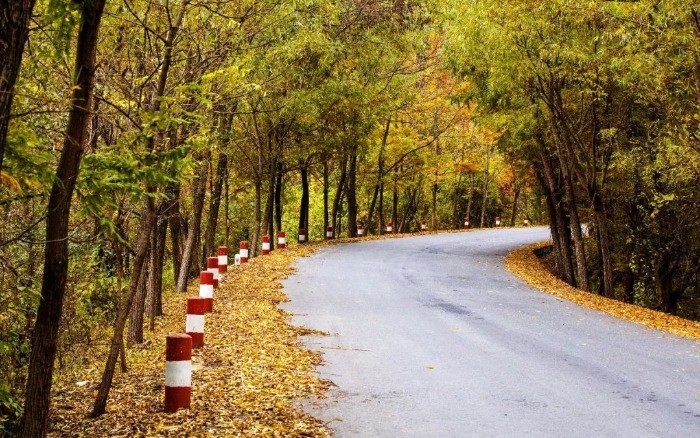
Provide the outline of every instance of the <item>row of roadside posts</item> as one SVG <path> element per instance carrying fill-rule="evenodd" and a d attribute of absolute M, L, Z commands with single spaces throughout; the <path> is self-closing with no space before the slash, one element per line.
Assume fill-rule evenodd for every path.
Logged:
<path fill-rule="evenodd" d="M 179 408 L 190 408 L 191 394 L 192 350 L 204 347 L 205 314 L 213 312 L 214 302 L 214 294 L 219 285 L 223 281 L 228 268 L 228 248 L 220 245 L 217 256 L 208 257 L 206 270 L 200 273 L 199 282 L 199 297 L 187 297 L 187 312 L 185 324 L 185 333 L 169 334 L 166 340 L 165 405 L 165 412 L 176 412 Z M 238 254 L 235 255 L 235 265 L 247 263 L 249 258 L 249 243 L 241 240 Z M 261 255 L 265 256 L 271 254 L 270 236 L 266 235 L 262 237 Z M 284 231 L 279 231 L 277 237 L 277 248 L 282 249 L 286 247 L 286 235 Z M 307 229 L 299 228 L 298 243 L 303 244 L 308 242 Z M 327 240 L 334 239 L 334 231 L 332 226 L 328 226 L 325 235 Z M 363 237 L 365 232 L 363 224 L 358 224 L 357 229 L 357 238 Z M 386 234 L 393 234 L 394 227 L 392 222 L 387 222 L 386 227 Z M 427 231 L 429 227 L 425 223 L 421 223 L 420 231 Z M 501 217 L 495 217 L 495 224 L 498 228 L 501 224 Z M 464 229 L 470 228 L 469 218 L 465 218 Z M 523 225 L 528 226 L 530 221 L 524 220 Z"/>

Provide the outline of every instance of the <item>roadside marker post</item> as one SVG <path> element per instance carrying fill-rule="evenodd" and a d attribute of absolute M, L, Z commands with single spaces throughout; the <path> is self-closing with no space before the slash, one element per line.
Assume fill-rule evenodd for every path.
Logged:
<path fill-rule="evenodd" d="M 219 246 L 218 249 L 218 263 L 219 273 L 221 274 L 227 272 L 228 262 L 228 250 L 227 246 Z"/>
<path fill-rule="evenodd" d="M 286 248 L 286 235 L 285 231 L 279 231 L 278 234 L 278 241 L 277 245 L 278 249 L 282 249 Z"/>
<path fill-rule="evenodd" d="M 191 335 L 179 333 L 180 334 L 169 334 L 166 339 L 166 359 L 165 382 L 165 391 L 164 410 L 169 413 L 173 413 L 180 409 L 189 409 L 191 401 L 191 377 L 192 367 L 191 363 L 192 345 L 192 339 Z"/>
<path fill-rule="evenodd" d="M 212 273 L 214 281 L 213 283 L 215 289 L 218 288 L 219 283 L 220 279 L 218 257 L 207 257 L 207 271 Z"/>
<path fill-rule="evenodd" d="M 464 229 L 470 229 L 470 221 L 468 217 L 465 217 L 464 222 Z"/>
<path fill-rule="evenodd" d="M 501 219 L 500 216 L 496 216 L 495 219 L 495 225 L 496 227 L 500 227 L 501 223 Z"/>
<path fill-rule="evenodd" d="M 240 256 L 240 262 L 241 264 L 246 263 L 248 262 L 249 252 L 249 245 L 248 241 L 241 241 L 240 244 L 239 254 Z"/>
<path fill-rule="evenodd" d="M 270 239 L 268 235 L 264 235 L 263 237 L 262 235 L 262 249 L 261 253 L 263 256 L 266 255 L 270 255 Z"/>
<path fill-rule="evenodd" d="M 423 232 L 428 230 L 428 227 L 427 226 L 423 221 L 420 226 L 421 231 Z"/>
<path fill-rule="evenodd" d="M 364 228 L 362 224 L 358 224 L 357 227 L 357 232 L 356 237 L 360 238 L 364 236 Z"/>
<path fill-rule="evenodd" d="M 386 233 L 388 234 L 392 234 L 393 232 L 393 222 L 390 221 L 386 226 Z"/>
<path fill-rule="evenodd" d="M 298 233 L 298 243 L 301 244 L 307 243 L 307 230 L 304 228 L 299 228 Z"/>
<path fill-rule="evenodd" d="M 187 302 L 186 328 L 185 332 L 192 338 L 192 348 L 195 349 L 201 348 L 204 344 L 204 335 L 205 313 L 207 312 L 208 302 L 207 298 L 195 297 L 188 297 Z"/>
<path fill-rule="evenodd" d="M 333 239 L 333 228 L 332 226 L 328 226 L 326 229 L 326 239 L 328 240 Z"/>
<path fill-rule="evenodd" d="M 206 312 L 212 312 L 213 308 L 214 281 L 213 273 L 208 271 L 201 271 L 200 274 L 199 297 L 206 300 Z"/>

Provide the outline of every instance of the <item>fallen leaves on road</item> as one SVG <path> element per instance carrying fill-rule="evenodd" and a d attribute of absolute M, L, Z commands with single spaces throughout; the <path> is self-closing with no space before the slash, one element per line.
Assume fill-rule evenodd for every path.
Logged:
<path fill-rule="evenodd" d="M 185 319 L 185 294 L 169 294 L 164 297 L 164 316 L 158 319 L 155 329 L 143 346 L 130 349 L 128 353 L 129 372 L 116 374 L 106 414 L 95 420 L 87 418 L 103 365 L 103 358 L 95 358 L 93 362 L 66 375 L 60 375 L 55 387 L 52 412 L 52 434 L 62 436 L 326 436 L 331 434 L 324 424 L 301 410 L 297 400 L 323 396 L 330 383 L 314 376 L 315 367 L 321 362 L 320 354 L 303 349 L 298 337 L 308 331 L 290 326 L 290 316 L 276 306 L 286 299 L 279 282 L 293 271 L 291 265 L 296 257 L 308 255 L 315 250 L 311 247 L 302 246 L 274 252 L 272 256 L 256 258 L 241 267 L 231 267 L 225 280 L 215 292 L 214 313 L 206 316 L 204 348 L 193 351 L 192 407 L 170 415 L 163 412 L 165 335 L 170 332 L 183 332 Z M 189 295 L 197 294 L 197 285 L 188 290 Z"/>
<path fill-rule="evenodd" d="M 593 294 L 573 287 L 557 278 L 533 252 L 552 243 L 548 242 L 540 242 L 513 251 L 506 257 L 506 268 L 532 286 L 542 291 L 568 300 L 580 305 L 607 313 L 616 317 L 692 339 L 700 340 L 700 323 L 664 313 Z"/>

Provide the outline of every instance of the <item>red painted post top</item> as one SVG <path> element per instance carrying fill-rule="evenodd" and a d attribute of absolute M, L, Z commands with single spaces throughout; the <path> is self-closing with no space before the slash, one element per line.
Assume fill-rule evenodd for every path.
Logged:
<path fill-rule="evenodd" d="M 214 283 L 213 273 L 208 271 L 204 271 L 200 272 L 200 284 L 211 285 L 215 284 Z"/>
<path fill-rule="evenodd" d="M 196 315 L 203 315 L 207 312 L 208 308 L 208 299 L 201 297 L 187 297 L 187 314 Z"/>
<path fill-rule="evenodd" d="M 172 333 L 166 336 L 166 361 L 176 361 L 191 360 L 192 346 L 192 340 L 191 336 L 183 333 Z"/>

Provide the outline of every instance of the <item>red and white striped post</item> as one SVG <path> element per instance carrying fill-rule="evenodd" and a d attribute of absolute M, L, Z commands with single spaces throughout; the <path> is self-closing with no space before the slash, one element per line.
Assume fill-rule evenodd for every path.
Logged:
<path fill-rule="evenodd" d="M 261 254 L 264 255 L 270 255 L 270 237 L 267 235 L 262 236 Z"/>
<path fill-rule="evenodd" d="M 470 227 L 470 222 L 469 217 L 465 217 L 464 220 L 464 229 L 469 229 Z"/>
<path fill-rule="evenodd" d="M 213 309 L 213 304 L 214 282 L 213 273 L 208 271 L 201 271 L 200 274 L 199 297 L 206 300 L 206 311 L 210 313 Z"/>
<path fill-rule="evenodd" d="M 286 235 L 285 231 L 279 231 L 278 234 L 278 238 L 277 245 L 278 249 L 282 249 L 286 248 Z"/>
<path fill-rule="evenodd" d="M 427 231 L 427 225 L 423 222 L 421 222 L 421 231 Z"/>
<path fill-rule="evenodd" d="M 192 338 L 192 348 L 194 349 L 201 348 L 204 344 L 204 335 L 205 313 L 207 312 L 208 302 L 207 298 L 195 297 L 187 297 L 186 333 Z"/>
<path fill-rule="evenodd" d="M 388 234 L 392 234 L 393 232 L 393 221 L 392 223 L 391 221 L 387 223 L 386 228 L 386 233 Z"/>
<path fill-rule="evenodd" d="M 333 239 L 333 228 L 332 226 L 328 226 L 326 229 L 326 235 L 325 233 L 326 239 Z"/>
<path fill-rule="evenodd" d="M 207 257 L 207 271 L 212 273 L 214 281 L 213 284 L 215 289 L 218 288 L 220 277 L 219 270 L 218 257 Z"/>
<path fill-rule="evenodd" d="M 219 273 L 221 274 L 227 272 L 228 262 L 228 248 L 225 246 L 219 246 L 218 249 L 218 263 Z"/>
<path fill-rule="evenodd" d="M 360 238 L 364 236 L 364 228 L 362 224 L 358 224 L 357 227 L 357 233 L 356 237 Z"/>
<path fill-rule="evenodd" d="M 240 244 L 239 254 L 240 256 L 240 263 L 246 263 L 248 262 L 249 252 L 249 243 L 246 241 L 241 241 Z"/>
<path fill-rule="evenodd" d="M 529 226 L 529 224 L 530 224 L 528 219 L 524 219 L 523 222 L 523 226 Z"/>
<path fill-rule="evenodd" d="M 500 227 L 501 223 L 501 219 L 500 216 L 496 216 L 495 219 L 495 225 L 496 227 Z"/>
<path fill-rule="evenodd" d="M 299 244 L 303 244 L 307 242 L 307 230 L 304 228 L 299 228 L 298 233 L 298 242 Z"/>
<path fill-rule="evenodd" d="M 172 413 L 181 408 L 189 409 L 191 398 L 191 369 L 192 339 L 190 335 L 181 333 L 179 334 L 169 334 L 166 339 L 166 359 L 165 382 L 165 395 L 164 408 L 165 412 Z"/>

